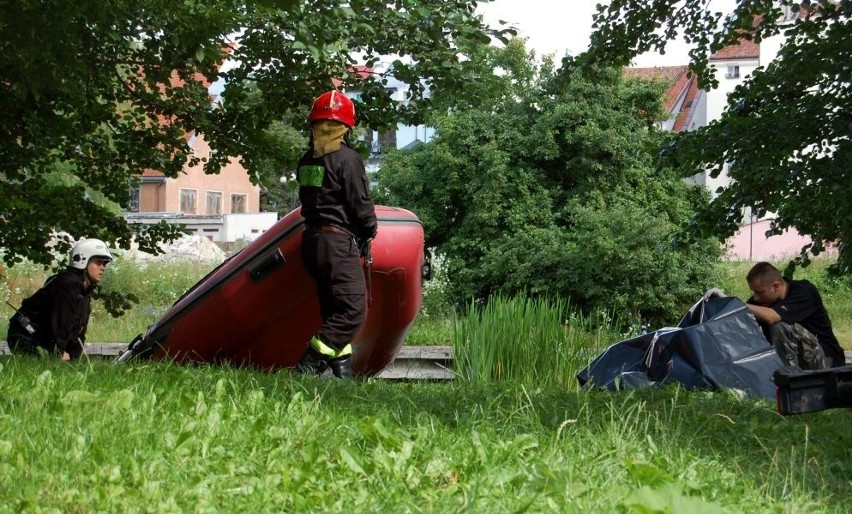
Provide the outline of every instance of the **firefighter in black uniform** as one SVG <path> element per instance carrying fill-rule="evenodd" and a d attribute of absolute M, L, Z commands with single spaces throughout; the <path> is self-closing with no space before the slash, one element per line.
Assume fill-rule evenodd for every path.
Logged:
<path fill-rule="evenodd" d="M 61 359 L 66 361 L 78 358 L 82 354 L 91 310 L 91 293 L 103 278 L 106 266 L 113 259 L 105 243 L 97 239 L 84 239 L 75 244 L 71 252 L 69 266 L 63 271 L 49 278 L 43 287 L 22 302 L 22 306 L 10 319 L 7 340 L 12 353 L 37 354 L 41 349 L 50 354 L 58 354 Z"/>
<path fill-rule="evenodd" d="M 349 134 L 356 121 L 353 102 L 339 91 L 330 91 L 316 98 L 308 118 L 311 131 L 311 147 L 299 162 L 297 173 L 301 211 L 306 226 L 301 243 L 301 257 L 317 288 L 322 322 L 319 330 L 309 342 L 305 353 L 295 368 L 300 371 L 321 374 L 330 367 L 336 377 L 351 378 L 352 341 L 364 321 L 367 307 L 366 296 L 366 283 L 361 261 L 377 231 L 377 222 L 374 205 L 369 194 L 368 183 L 362 156 L 349 147 Z"/>

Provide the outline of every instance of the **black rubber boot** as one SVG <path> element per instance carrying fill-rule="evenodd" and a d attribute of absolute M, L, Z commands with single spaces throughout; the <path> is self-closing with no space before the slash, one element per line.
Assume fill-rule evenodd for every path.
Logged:
<path fill-rule="evenodd" d="M 351 366 L 351 356 L 347 355 L 347 356 L 338 358 L 331 360 L 329 364 L 334 375 L 335 376 L 342 379 L 353 379 L 353 374 Z"/>
<path fill-rule="evenodd" d="M 329 367 L 328 358 L 310 346 L 294 368 L 294 371 L 301 373 L 320 375 L 324 373 Z"/>

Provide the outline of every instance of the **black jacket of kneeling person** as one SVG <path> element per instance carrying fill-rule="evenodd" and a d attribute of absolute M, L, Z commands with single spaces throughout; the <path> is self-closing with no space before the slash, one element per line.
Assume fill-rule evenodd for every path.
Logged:
<path fill-rule="evenodd" d="M 104 242 L 94 239 L 85 239 L 74 246 L 69 267 L 48 279 L 43 287 L 22 302 L 21 308 L 9 321 L 7 340 L 12 353 L 37 354 L 39 347 L 51 354 L 57 353 L 65 360 L 77 359 L 82 353 L 91 311 L 91 294 L 102 279 L 105 266 L 112 258 Z M 29 320 L 29 331 L 21 321 L 22 315 Z"/>
<path fill-rule="evenodd" d="M 779 322 L 790 324 L 798 324 L 815 336 L 823 350 L 829 367 L 843 366 L 845 362 L 845 354 L 834 333 L 830 319 L 817 288 L 808 280 L 792 280 L 782 276 L 773 265 L 761 261 L 754 266 L 747 277 L 748 284 L 754 294 L 746 301 L 747 305 L 762 326 L 768 339 L 768 325 Z"/>
<path fill-rule="evenodd" d="M 24 300 L 19 312 L 28 317 L 35 331 L 31 336 L 20 323 L 17 315 L 10 320 L 8 340 L 11 350 L 23 353 L 37 353 L 37 346 L 51 353 L 68 353 L 71 359 L 76 359 L 82 354 L 91 308 L 91 293 L 95 286 L 85 287 L 83 277 L 84 271 L 68 268 L 49 279 L 43 287 L 30 297 Z"/>

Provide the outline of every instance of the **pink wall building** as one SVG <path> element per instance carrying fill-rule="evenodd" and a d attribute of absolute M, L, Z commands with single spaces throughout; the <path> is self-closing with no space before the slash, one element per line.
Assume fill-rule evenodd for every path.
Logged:
<path fill-rule="evenodd" d="M 252 184 L 246 169 L 232 158 L 219 174 L 206 176 L 201 165 L 191 167 L 187 165 L 177 178 L 169 178 L 154 170 L 145 170 L 141 178 L 141 183 L 138 192 L 138 201 L 133 203 L 136 208 L 130 212 L 156 212 L 203 216 L 233 214 L 244 214 L 259 213 L 260 187 Z M 204 138 L 191 136 L 188 141 L 196 155 L 201 158 L 208 158 L 211 150 Z"/>
<path fill-rule="evenodd" d="M 781 234 L 766 238 L 765 234 L 769 229 L 772 219 L 762 219 L 754 222 L 744 224 L 736 234 L 726 241 L 727 258 L 733 260 L 778 262 L 796 257 L 804 245 L 811 243 L 811 238 L 800 235 L 796 230 L 789 230 Z"/>

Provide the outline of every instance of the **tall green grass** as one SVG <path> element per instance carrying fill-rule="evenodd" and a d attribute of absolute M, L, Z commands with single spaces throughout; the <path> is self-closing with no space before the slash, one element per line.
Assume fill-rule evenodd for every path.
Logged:
<path fill-rule="evenodd" d="M 502 513 L 506 512 L 745 513 L 847 513 L 852 462 L 852 414 L 839 410 L 781 419 L 766 402 L 742 400 L 726 394 L 688 393 L 675 388 L 622 393 L 570 391 L 558 386 L 524 386 L 515 382 L 404 383 L 369 380 L 355 383 L 241 369 L 142 362 L 122 366 L 95 360 L 69 363 L 13 355 L 0 360 L 0 512 L 319 512 Z"/>
<path fill-rule="evenodd" d="M 140 263 L 132 260 L 118 259 L 111 264 L 101 286 L 104 291 L 117 291 L 134 294 L 139 300 L 138 304 L 123 316 L 116 318 L 109 314 L 100 302 L 93 302 L 93 309 L 88 338 L 92 342 L 129 342 L 153 323 L 167 310 L 189 289 L 212 270 L 217 265 L 212 263 L 173 262 L 169 263 Z"/>
<path fill-rule="evenodd" d="M 562 299 L 549 300 L 538 298 L 494 296 L 483 305 L 473 303 L 455 318 L 453 340 L 455 371 L 460 378 L 473 381 L 512 380 L 527 384 L 558 385 L 576 388 L 576 372 L 602 348 L 618 340 L 620 336 L 610 327 L 618 325 L 603 315 L 603 321 L 571 311 L 568 302 Z"/>
<path fill-rule="evenodd" d="M 118 258 L 107 269 L 103 289 L 134 293 L 141 302 L 120 318 L 113 318 L 98 301 L 94 302 L 88 337 L 89 342 L 128 342 L 154 322 L 187 290 L 214 268 L 214 264 L 183 263 L 141 264 L 131 260 Z M 439 276 L 434 284 L 427 283 L 424 293 L 424 307 L 407 337 L 406 344 L 423 345 L 443 345 L 454 344 L 458 321 L 475 312 L 470 305 L 459 311 L 449 304 L 442 287 L 444 277 Z M 824 271 L 831 262 L 818 258 L 810 267 L 798 270 L 795 279 L 805 278 L 815 283 L 820 290 L 841 344 L 848 349 L 852 349 L 852 278 L 831 278 Z M 5 338 L 8 319 L 12 313 L 5 300 L 19 307 L 21 300 L 41 288 L 48 274 L 38 266 L 25 262 L 10 268 L 0 268 L 0 338 Z M 606 314 L 586 316 L 562 312 L 558 323 L 571 337 L 588 339 L 592 345 L 602 343 L 602 337 L 615 343 L 623 334 L 607 334 L 613 327 Z M 720 286 L 729 294 L 745 298 L 751 295 L 743 278 L 753 263 L 737 262 L 720 263 Z M 559 338 L 542 334 L 542 341 L 555 340 Z M 577 331 L 590 330 L 591 336 L 580 335 Z M 506 341 L 521 340 L 516 336 L 510 336 Z M 637 332 L 639 327 L 632 327 L 632 331 Z M 556 328 L 547 328 L 555 334 Z M 564 305 L 555 309 L 568 308 Z"/>

